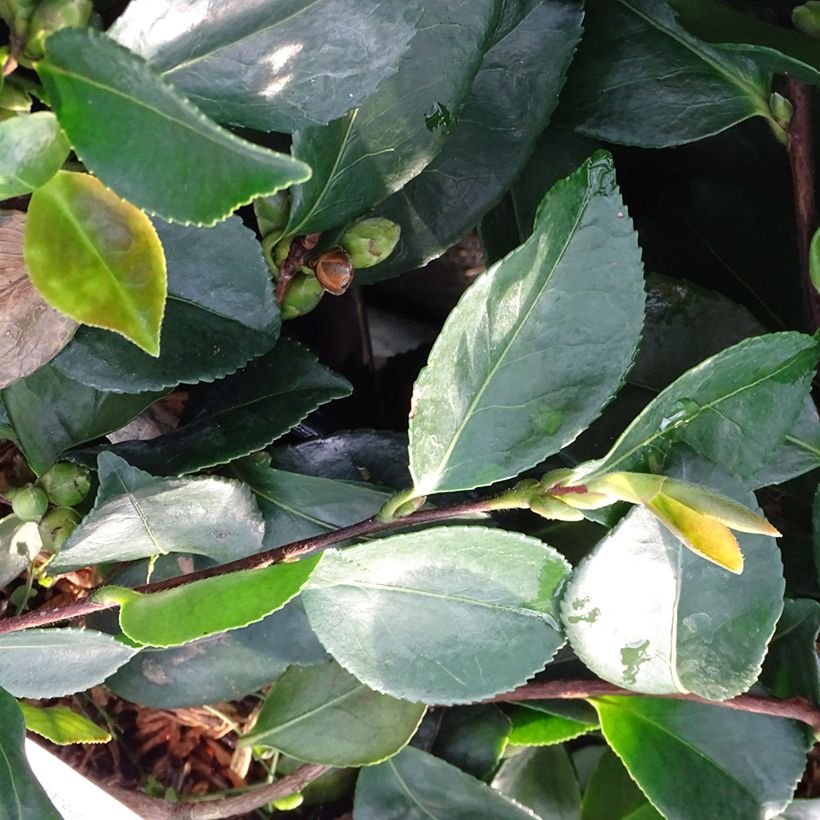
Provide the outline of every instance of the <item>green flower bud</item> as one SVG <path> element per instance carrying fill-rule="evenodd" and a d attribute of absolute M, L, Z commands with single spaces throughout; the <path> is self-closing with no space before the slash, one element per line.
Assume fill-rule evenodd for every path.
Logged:
<path fill-rule="evenodd" d="M 290 251 L 291 245 L 291 239 L 283 239 L 275 244 L 272 255 L 274 264 L 277 269 L 285 262 Z"/>
<path fill-rule="evenodd" d="M 81 520 L 81 516 L 76 510 L 66 507 L 58 507 L 48 512 L 43 518 L 39 525 L 40 534 L 43 544 L 43 548 L 52 553 L 58 552 L 66 540 L 73 532 Z"/>
<path fill-rule="evenodd" d="M 303 795 L 300 793 L 295 793 L 273 801 L 272 804 L 275 809 L 281 811 L 287 811 L 295 809 L 302 805 L 304 801 Z"/>
<path fill-rule="evenodd" d="M 37 6 L 38 0 L 0 0 L 0 16 L 7 24 L 17 41 L 22 41 L 25 37 L 31 19 Z"/>
<path fill-rule="evenodd" d="M 393 252 L 400 238 L 401 229 L 399 225 L 385 218 L 377 217 L 362 220 L 347 229 L 341 239 L 341 243 L 348 255 L 354 269 L 363 269 L 376 265 L 385 259 Z"/>
<path fill-rule="evenodd" d="M 57 463 L 41 477 L 37 482 L 46 492 L 51 503 L 57 506 L 73 507 L 83 501 L 91 488 L 90 471 L 84 467 L 67 462 Z"/>
<path fill-rule="evenodd" d="M 289 218 L 290 206 L 289 194 L 285 191 L 281 191 L 270 196 L 257 198 L 254 202 L 253 206 L 260 234 L 266 238 L 274 234 L 281 236 L 281 233 L 286 226 Z"/>
<path fill-rule="evenodd" d="M 792 104 L 788 99 L 777 92 L 770 94 L 769 103 L 770 111 L 775 120 L 782 129 L 787 130 L 790 124 L 793 113 L 793 108 Z"/>
<path fill-rule="evenodd" d="M 304 315 L 313 310 L 321 300 L 325 291 L 312 273 L 308 274 L 300 271 L 291 281 L 281 307 L 281 316 L 283 321 L 294 319 Z"/>
<path fill-rule="evenodd" d="M 10 497 L 13 512 L 21 521 L 34 522 L 39 521 L 48 509 L 48 498 L 43 490 L 33 484 L 28 484 L 20 488 L 14 490 Z"/>
<path fill-rule="evenodd" d="M 820 0 L 810 0 L 804 4 L 793 9 L 792 14 L 792 20 L 795 28 L 810 36 L 820 38 Z"/>
<path fill-rule="evenodd" d="M 93 7 L 91 0 L 41 0 L 31 19 L 26 43 L 25 54 L 28 59 L 33 60 L 41 59 L 44 55 L 44 43 L 49 35 L 63 28 L 70 27 L 81 27 L 86 25 Z"/>

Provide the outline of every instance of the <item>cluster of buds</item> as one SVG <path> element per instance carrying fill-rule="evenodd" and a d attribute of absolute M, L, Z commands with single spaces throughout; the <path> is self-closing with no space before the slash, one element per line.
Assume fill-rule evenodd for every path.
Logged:
<path fill-rule="evenodd" d="M 658 519 L 670 532 L 697 554 L 737 574 L 743 570 L 743 557 L 736 539 L 730 530 L 777 537 L 781 534 L 765 518 L 733 500 L 702 486 L 658 475 L 628 472 L 616 472 L 578 484 L 572 470 L 559 470 L 547 474 L 539 481 L 533 481 L 526 487 L 518 486 L 529 493 L 529 509 L 545 518 L 569 521 L 582 520 L 584 511 L 600 509 L 621 501 L 642 506 Z"/>

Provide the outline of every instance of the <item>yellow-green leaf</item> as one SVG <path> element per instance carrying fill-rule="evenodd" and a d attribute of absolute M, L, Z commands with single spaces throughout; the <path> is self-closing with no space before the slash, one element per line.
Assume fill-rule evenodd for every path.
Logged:
<path fill-rule="evenodd" d="M 66 745 L 78 743 L 107 743 L 112 739 L 110 733 L 83 716 L 64 706 L 36 707 L 23 702 L 18 702 L 24 717 L 26 728 L 58 745 Z"/>
<path fill-rule="evenodd" d="M 29 207 L 24 236 L 24 256 L 29 275 L 36 289 L 52 307 L 82 323 L 119 332 L 151 355 L 158 356 L 160 331 L 167 289 L 165 259 L 160 241 L 148 217 L 142 212 L 107 189 L 94 177 L 82 173 L 60 172 L 45 185 L 34 192 Z"/>

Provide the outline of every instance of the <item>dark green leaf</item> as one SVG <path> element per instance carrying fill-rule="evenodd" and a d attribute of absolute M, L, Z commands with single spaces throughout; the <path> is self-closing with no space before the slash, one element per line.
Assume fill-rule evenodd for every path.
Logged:
<path fill-rule="evenodd" d="M 419 3 L 403 1 L 297 0 L 288 3 L 248 2 L 241 0 L 220 3 L 217 16 L 207 0 L 195 0 L 180 7 L 171 1 L 139 0 L 130 4 L 110 32 L 118 42 L 145 57 L 153 68 L 214 119 L 267 131 L 287 132 L 309 125 L 320 125 L 339 117 L 368 97 L 385 77 L 393 74 L 414 33 Z"/>
<path fill-rule="evenodd" d="M 426 710 L 425 706 L 398 700 L 370 689 L 331 660 L 321 665 L 304 668 L 292 667 L 275 681 L 266 699 L 253 730 L 241 739 L 239 744 L 274 748 L 300 760 L 337 766 L 361 766 L 380 762 L 397 753 L 410 740 Z"/>
<path fill-rule="evenodd" d="M 809 599 L 787 599 L 784 603 L 784 609 L 768 651 L 760 678 L 761 682 L 778 698 L 802 697 L 816 704 L 820 704 L 820 676 L 816 644 L 817 635 L 820 630 L 820 603 Z"/>
<path fill-rule="evenodd" d="M 234 473 L 254 491 L 265 520 L 265 548 L 270 549 L 290 542 L 322 533 L 326 533 L 373 516 L 389 498 L 390 494 L 365 485 L 281 471 L 258 465 L 246 460 L 234 465 Z"/>
<path fill-rule="evenodd" d="M 640 463 L 650 449 L 659 448 L 671 441 L 683 441 L 705 456 L 741 477 L 750 477 L 770 460 L 793 426 L 805 402 L 820 352 L 819 343 L 809 336 L 793 332 L 785 332 L 748 339 L 722 351 L 684 374 L 657 396 L 630 425 L 604 458 L 590 466 L 590 473 L 601 474 Z"/>
<path fill-rule="evenodd" d="M 307 665 L 318 663 L 327 658 L 327 654 L 311 630 L 298 597 L 279 610 L 249 626 L 198 640 L 181 647 L 161 649 L 146 648 L 107 679 L 106 685 L 119 696 L 145 706 L 166 709 L 237 700 L 267 685 L 278 677 L 290 664 Z"/>
<path fill-rule="evenodd" d="M 573 768 L 566 751 L 561 747 L 525 750 L 505 761 L 492 783 L 495 789 L 532 810 L 541 820 L 579 820 L 581 797 Z"/>
<path fill-rule="evenodd" d="M 238 217 L 231 217 L 223 223 L 208 229 L 169 225 L 156 220 L 154 224 L 164 249 L 168 270 L 168 294 L 162 328 L 160 356 L 156 358 L 146 355 L 120 338 L 104 331 L 84 327 L 54 365 L 66 375 L 98 389 L 130 393 L 167 388 L 182 382 L 212 381 L 232 373 L 252 359 L 270 350 L 278 335 L 280 322 L 269 273 L 254 235 L 244 227 Z"/>
<path fill-rule="evenodd" d="M 71 628 L 55 629 L 32 629 L 0 635 L 0 685 L 17 697 L 36 698 L 59 697 L 87 689 L 100 683 L 139 651 L 101 632 Z"/>
<path fill-rule="evenodd" d="M 157 474 L 180 475 L 225 463 L 263 448 L 284 434 L 321 404 L 350 394 L 351 388 L 347 381 L 318 363 L 310 351 L 283 337 L 273 350 L 238 373 L 214 384 L 207 389 L 200 412 L 191 421 L 172 432 L 147 442 L 124 442 L 111 449 L 131 463 Z"/>
<path fill-rule="evenodd" d="M 558 744 L 582 735 L 598 728 L 598 722 L 593 710 L 585 704 L 553 700 L 524 702 L 508 707 L 507 712 L 512 721 L 512 730 L 509 737 L 510 745 L 543 746 Z"/>
<path fill-rule="evenodd" d="M 25 735 L 24 719 L 16 700 L 4 691 L 0 689 L 0 813 L 5 820 L 62 820 L 60 816 L 36 779 L 28 763 L 24 749 Z"/>
<path fill-rule="evenodd" d="M 53 114 L 45 111 L 13 117 L 0 121 L 0 200 L 28 193 L 45 184 L 59 169 L 69 153 L 69 147 Z"/>
<path fill-rule="evenodd" d="M 304 234 L 337 226 L 371 208 L 413 178 L 436 156 L 457 118 L 497 20 L 498 4 L 492 0 L 476 0 L 466 5 L 460 0 L 440 0 L 434 4 L 426 3 L 416 34 L 394 73 L 357 109 L 323 127 L 307 128 L 294 133 L 292 154 L 310 165 L 314 172 L 310 181 L 293 189 L 288 235 Z"/>
<path fill-rule="evenodd" d="M 663 816 L 649 803 L 617 756 L 612 751 L 607 749 L 600 758 L 584 791 L 581 820 L 662 820 Z"/>
<path fill-rule="evenodd" d="M 485 55 L 459 120 L 440 153 L 423 172 L 379 206 L 376 213 L 402 225 L 400 244 L 385 262 L 356 274 L 359 282 L 377 281 L 422 266 L 457 242 L 499 198 L 521 170 L 558 101 L 558 95 L 581 32 L 582 9 L 577 0 L 561 0 L 537 6 Z"/>
<path fill-rule="evenodd" d="M 764 71 L 787 74 L 806 82 L 820 85 L 820 50 L 816 39 L 799 31 L 767 23 L 750 14 L 741 12 L 714 0 L 670 0 L 679 21 L 691 34 L 706 42 L 717 45 L 729 52 L 748 58 L 758 64 Z"/>
<path fill-rule="evenodd" d="M 24 717 L 26 728 L 58 745 L 107 743 L 112 739 L 109 733 L 82 715 L 62 705 L 39 707 L 20 702 L 20 708 Z"/>
<path fill-rule="evenodd" d="M 302 596 L 313 630 L 337 661 L 370 687 L 403 699 L 434 704 L 469 703 L 516 687 L 541 669 L 564 642 L 556 622 L 557 595 L 568 572 L 568 565 L 558 553 L 541 542 L 516 533 L 481 528 L 451 526 L 394 536 L 341 551 L 329 551 Z"/>
<path fill-rule="evenodd" d="M 511 727 L 510 719 L 496 706 L 488 704 L 450 708 L 444 712 L 432 750 L 435 755 L 478 779 L 485 780 L 494 772 L 507 745 L 507 740 Z"/>
<path fill-rule="evenodd" d="M 753 62 L 705 44 L 688 34 L 677 22 L 672 9 L 665 0 L 587 0 L 584 35 L 562 96 L 561 119 L 584 134 L 616 143 L 656 147 L 680 144 L 711 135 L 756 115 L 768 116 L 769 79 Z"/>
<path fill-rule="evenodd" d="M 642 268 L 636 238 L 618 191 L 611 156 L 599 152 L 574 174 L 553 187 L 542 203 L 534 235 L 526 243 L 488 271 L 470 287 L 448 319 L 414 388 L 414 411 L 410 423 L 410 462 L 417 495 L 473 488 L 517 475 L 575 439 L 601 412 L 620 385 L 637 345 L 643 313 Z"/>
<path fill-rule="evenodd" d="M 96 390 L 64 376 L 52 364 L 48 364 L 26 377 L 3 389 L 1 395 L 18 443 L 32 469 L 38 474 L 42 474 L 55 463 L 62 452 L 76 445 L 109 433 L 125 424 L 161 396 L 156 393 L 124 395 Z"/>
<path fill-rule="evenodd" d="M 781 611 L 784 585 L 780 555 L 773 537 L 740 533 L 737 538 L 746 561 L 742 574 L 736 576 L 690 551 L 645 508 L 634 508 L 576 569 L 562 602 L 562 617 L 570 642 L 581 660 L 602 678 L 634 690 L 649 693 L 693 692 L 709 699 L 727 699 L 747 690 L 758 676 L 767 645 Z M 710 487 L 752 509 L 759 510 L 753 495 L 728 473 L 689 452 L 671 465 L 670 474 L 687 481 Z"/>
<path fill-rule="evenodd" d="M 722 820 L 748 820 L 752 817 L 770 816 L 787 806 L 804 768 L 804 740 L 801 731 L 792 721 L 685 701 L 630 697 L 608 697 L 594 700 L 605 737 L 649 799 L 665 816 L 683 820 L 702 820 L 706 817 L 718 817 Z"/>
<path fill-rule="evenodd" d="M 203 555 L 220 564 L 262 551 L 264 524 L 250 488 L 239 482 L 213 476 L 184 479 L 157 479 L 131 466 L 115 455 L 104 452 L 99 455 L 100 490 L 96 505 L 66 542 L 50 567 L 62 571 L 102 562 L 124 561 L 176 552 Z"/>
<path fill-rule="evenodd" d="M 310 576 L 321 556 L 315 556 L 291 563 L 283 563 L 261 569 L 239 571 L 192 582 L 182 586 L 150 594 L 142 594 L 122 587 L 104 587 L 97 593 L 99 600 L 117 602 L 120 607 L 120 625 L 125 635 L 137 643 L 161 647 L 179 646 L 208 636 L 243 627 L 259 621 L 282 607 L 297 595 Z"/>
<path fill-rule="evenodd" d="M 45 59 L 36 65 L 61 125 L 79 156 L 100 179 L 134 204 L 171 221 L 209 225 L 227 217 L 237 206 L 310 177 L 310 169 L 298 160 L 257 147 L 218 127 L 159 77 L 141 59 L 95 30 L 68 28 L 48 37 Z"/>
<path fill-rule="evenodd" d="M 379 765 L 363 769 L 357 781 L 354 804 L 354 813 L 357 820 L 384 820 L 388 817 L 399 817 L 403 820 L 475 820 L 480 817 L 495 820 L 532 820 L 535 816 L 532 812 L 507 799 L 483 783 L 451 765 L 416 748 L 407 747 L 397 756 Z"/>
<path fill-rule="evenodd" d="M 748 482 L 753 489 L 782 483 L 812 470 L 820 466 L 820 417 L 813 400 L 809 395 L 794 425 L 785 438 L 784 442 L 763 468 L 751 476 Z"/>
<path fill-rule="evenodd" d="M 32 195 L 27 213 L 24 238 L 24 259 L 30 278 L 38 292 L 50 305 L 78 322 L 115 331 L 152 356 L 159 354 L 159 337 L 167 290 L 165 260 L 161 243 L 148 217 L 136 207 L 121 199 L 91 175 L 61 171 Z"/>

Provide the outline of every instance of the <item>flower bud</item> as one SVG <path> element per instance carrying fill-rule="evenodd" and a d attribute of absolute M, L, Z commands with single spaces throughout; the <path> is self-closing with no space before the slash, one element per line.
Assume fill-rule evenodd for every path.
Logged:
<path fill-rule="evenodd" d="M 278 233 L 279 237 L 289 221 L 290 201 L 287 191 L 280 191 L 272 195 L 255 199 L 253 205 L 255 215 L 260 233 L 264 238 Z"/>
<path fill-rule="evenodd" d="M 43 490 L 33 484 L 28 484 L 20 488 L 14 490 L 10 495 L 13 513 L 22 521 L 31 522 L 39 521 L 48 509 L 48 498 Z"/>
<path fill-rule="evenodd" d="M 363 269 L 376 265 L 385 259 L 393 252 L 400 238 L 401 229 L 398 224 L 381 217 L 367 218 L 357 223 L 346 230 L 341 240 L 341 244 L 346 251 L 354 269 Z"/>
<path fill-rule="evenodd" d="M 820 38 L 820 0 L 808 0 L 810 1 L 796 7 L 792 11 L 792 21 L 796 29 L 812 37 Z"/>
<path fill-rule="evenodd" d="M 91 0 L 41 0 L 31 18 L 25 50 L 26 57 L 31 60 L 41 59 L 44 55 L 44 47 L 45 41 L 49 35 L 63 28 L 70 27 L 81 27 L 86 25 L 93 7 Z"/>
<path fill-rule="evenodd" d="M 47 494 L 50 501 L 56 506 L 72 507 L 83 501 L 87 496 L 91 486 L 90 471 L 84 467 L 67 462 L 62 462 L 56 464 L 43 475 L 37 482 Z"/>
<path fill-rule="evenodd" d="M 777 92 L 773 92 L 769 98 L 769 106 L 771 114 L 779 126 L 785 130 L 788 130 L 793 114 L 793 105 L 787 98 Z"/>
<path fill-rule="evenodd" d="M 291 239 L 283 239 L 275 244 L 272 255 L 274 266 L 278 269 L 286 260 L 290 252 L 291 246 Z"/>
<path fill-rule="evenodd" d="M 325 291 L 312 273 L 299 272 L 292 280 L 286 292 L 285 297 L 280 307 L 282 320 L 285 321 L 297 318 L 311 312 L 321 300 Z"/>
<path fill-rule="evenodd" d="M 52 553 L 58 552 L 66 540 L 73 532 L 81 520 L 81 515 L 75 510 L 68 507 L 57 507 L 48 512 L 39 523 L 39 531 L 43 544 L 43 548 Z"/>

